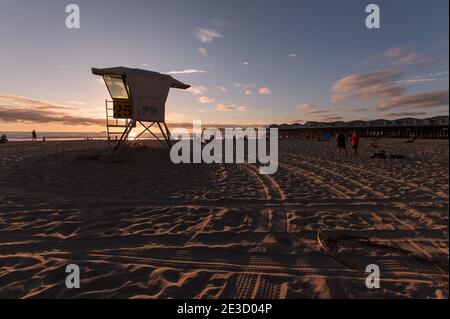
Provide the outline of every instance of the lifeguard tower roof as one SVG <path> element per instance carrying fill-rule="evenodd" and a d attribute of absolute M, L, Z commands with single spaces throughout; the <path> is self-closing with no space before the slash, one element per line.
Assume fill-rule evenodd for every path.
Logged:
<path fill-rule="evenodd" d="M 170 87 L 180 89 L 187 89 L 191 86 L 181 82 L 166 74 L 162 74 L 157 72 L 140 69 L 131 68 L 120 66 L 121 67 L 101 68 L 92 68 L 92 74 L 102 76 L 114 75 L 119 76 L 125 76 L 129 77 L 131 75 L 138 75 L 151 77 L 163 80 L 166 80 L 170 82 Z"/>

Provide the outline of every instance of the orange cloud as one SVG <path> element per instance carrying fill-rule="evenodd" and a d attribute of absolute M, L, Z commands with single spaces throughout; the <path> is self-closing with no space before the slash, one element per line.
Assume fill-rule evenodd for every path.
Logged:
<path fill-rule="evenodd" d="M 449 101 L 449 90 L 443 91 L 437 91 L 406 95 L 395 97 L 391 99 L 385 100 L 378 102 L 374 109 L 377 111 L 383 111 L 388 110 L 393 108 L 404 107 L 410 107 L 415 109 L 428 108 L 448 105 Z"/>
<path fill-rule="evenodd" d="M 259 94 L 264 95 L 270 95 L 271 93 L 271 89 L 268 87 L 263 87 L 258 90 Z"/>
<path fill-rule="evenodd" d="M 402 87 L 394 85 L 393 81 L 399 78 L 404 74 L 403 71 L 395 69 L 385 69 L 383 70 L 361 75 L 351 75 L 343 78 L 334 83 L 331 88 L 332 94 L 333 92 L 332 101 L 335 102 L 351 99 L 356 99 L 365 100 L 383 97 L 389 97 L 401 95 L 404 90 Z"/>
<path fill-rule="evenodd" d="M 227 112 L 246 112 L 248 111 L 248 107 L 244 106 L 226 105 L 224 104 L 218 104 L 216 108 L 218 111 Z"/>
<path fill-rule="evenodd" d="M 390 60 L 391 63 L 395 65 L 416 65 L 432 63 L 435 59 L 420 56 L 418 53 L 412 51 L 413 45 L 409 45 L 407 46 L 391 48 L 385 51 L 383 55 L 386 59 Z"/>
<path fill-rule="evenodd" d="M 35 99 L 20 96 L 6 95 L 0 95 L 0 121 L 14 123 L 18 122 L 39 123 L 43 124 L 56 123 L 68 125 L 104 125 L 104 119 L 82 117 L 71 114 L 68 111 L 75 109 L 61 104 Z"/>
<path fill-rule="evenodd" d="M 215 102 L 213 101 L 215 100 L 206 96 L 202 96 L 198 98 L 199 102 L 203 104 L 207 104 Z"/>

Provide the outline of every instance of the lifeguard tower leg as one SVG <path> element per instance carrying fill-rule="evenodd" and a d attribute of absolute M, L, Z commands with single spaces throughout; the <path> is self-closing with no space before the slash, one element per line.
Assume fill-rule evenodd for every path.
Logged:
<path fill-rule="evenodd" d="M 167 135 L 166 137 L 166 133 L 161 126 L 159 122 L 157 123 L 165 140 L 166 144 L 166 145 L 170 151 L 171 145 L 171 141 L 169 140 L 169 136 Z M 164 121 L 163 123 L 165 124 Z"/>
<path fill-rule="evenodd" d="M 170 147 L 172 147 L 171 133 L 170 132 L 165 122 L 163 122 L 164 126 L 165 127 L 168 140 Z"/>
<path fill-rule="evenodd" d="M 120 150 L 121 144 L 122 146 L 123 141 L 127 140 L 128 136 L 131 131 L 133 127 L 135 127 L 136 122 L 137 121 L 133 120 L 129 122 L 128 122 L 123 133 L 122 133 L 121 137 L 118 142 L 115 148 L 114 149 L 114 155 L 116 155 Z"/>

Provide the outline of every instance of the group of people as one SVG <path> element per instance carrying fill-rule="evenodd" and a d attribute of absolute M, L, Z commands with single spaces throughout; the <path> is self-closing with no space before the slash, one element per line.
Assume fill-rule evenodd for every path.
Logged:
<path fill-rule="evenodd" d="M 6 134 L 2 134 L 0 137 L 0 144 L 6 144 L 8 142 L 8 138 Z M 31 134 L 32 136 L 32 141 L 37 141 L 37 134 L 35 130 L 33 130 Z M 44 137 L 43 135 L 42 141 L 46 141 L 45 135 Z"/>
<path fill-rule="evenodd" d="M 341 155 L 343 151 L 347 157 L 347 146 L 346 148 L 347 143 L 347 139 L 345 134 L 341 131 L 337 133 L 336 132 L 335 140 L 336 138 L 337 148 L 337 155 Z M 349 142 L 350 142 L 352 148 L 353 154 L 354 157 L 359 156 L 358 150 L 359 144 L 359 137 L 356 131 L 353 131 L 352 135 Z"/>

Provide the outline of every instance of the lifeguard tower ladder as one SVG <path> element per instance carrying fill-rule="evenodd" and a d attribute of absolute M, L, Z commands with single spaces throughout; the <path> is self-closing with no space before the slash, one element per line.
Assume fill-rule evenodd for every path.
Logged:
<path fill-rule="evenodd" d="M 108 141 L 117 140 L 122 137 L 127 130 L 127 128 L 129 129 L 132 119 L 114 117 L 113 101 L 105 99 L 106 122 L 107 132 L 107 137 Z M 129 130 L 127 134 L 126 139 L 127 139 L 129 134 L 131 130 Z"/>

